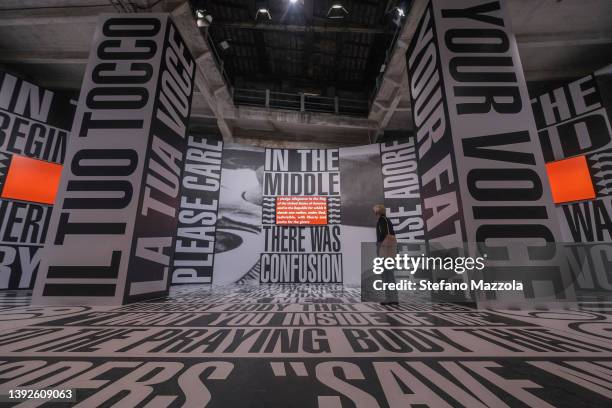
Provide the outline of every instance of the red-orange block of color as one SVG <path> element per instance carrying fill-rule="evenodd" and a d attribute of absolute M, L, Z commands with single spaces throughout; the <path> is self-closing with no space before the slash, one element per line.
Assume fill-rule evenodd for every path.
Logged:
<path fill-rule="evenodd" d="M 1 197 L 18 200 L 36 202 L 48 204 L 53 204 L 58 190 L 62 169 L 62 165 L 39 160 L 17 155 L 13 155 L 9 167 Z"/>
<path fill-rule="evenodd" d="M 558 204 L 567 202 L 594 199 L 596 195 L 585 155 L 552 162 L 546 163 L 546 169 L 548 176 L 554 202 Z"/>

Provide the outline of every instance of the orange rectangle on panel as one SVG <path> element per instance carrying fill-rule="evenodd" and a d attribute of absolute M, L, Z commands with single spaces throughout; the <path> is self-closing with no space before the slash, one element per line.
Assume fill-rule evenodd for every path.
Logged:
<path fill-rule="evenodd" d="M 546 169 L 550 184 L 554 203 L 558 204 L 567 202 L 594 199 L 596 195 L 585 155 L 572 158 L 546 163 Z"/>
<path fill-rule="evenodd" d="M 17 155 L 13 155 L 5 181 L 1 196 L 3 198 L 43 203 L 50 204 L 54 203 L 60 180 L 62 168 L 62 165 L 39 160 Z"/>

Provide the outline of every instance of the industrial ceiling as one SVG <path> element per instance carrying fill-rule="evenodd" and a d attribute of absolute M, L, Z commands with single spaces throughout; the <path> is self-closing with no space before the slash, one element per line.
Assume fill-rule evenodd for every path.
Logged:
<path fill-rule="evenodd" d="M 2 0 L 0 4 L 0 67 L 47 87 L 77 96 L 83 76 L 98 14 L 113 12 L 170 12 L 200 66 L 191 121 L 192 129 L 207 131 L 217 127 L 226 139 L 264 145 L 303 146 L 336 146 L 368 143 L 386 131 L 411 132 L 412 125 L 404 55 L 426 1 L 324 0 L 211 0 L 207 1 L 161 0 Z M 560 82 L 579 77 L 612 62 L 612 0 L 507 0 L 527 80 L 532 91 L 541 92 Z M 337 2 L 347 11 L 343 18 L 329 19 L 328 12 Z M 254 91 L 256 103 L 244 103 L 249 98 L 237 100 L 241 90 Z M 270 100 L 287 97 L 288 103 L 266 103 L 266 91 Z M 401 7 L 405 15 L 396 25 L 397 7 Z M 197 9 L 209 15 L 211 21 L 198 18 Z M 271 18 L 257 14 L 261 9 L 267 10 Z M 355 109 L 344 108 L 348 102 L 357 104 Z"/>

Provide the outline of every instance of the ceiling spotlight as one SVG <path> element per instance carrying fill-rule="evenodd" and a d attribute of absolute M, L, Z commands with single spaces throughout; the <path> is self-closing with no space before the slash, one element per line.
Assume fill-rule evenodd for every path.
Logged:
<path fill-rule="evenodd" d="M 405 16 L 405 12 L 400 2 L 400 5 L 391 8 L 388 12 L 391 18 L 393 23 L 398 27 L 402 27 L 402 21 Z"/>
<path fill-rule="evenodd" d="M 220 42 L 219 43 L 220 48 L 224 51 L 227 51 L 230 47 L 229 41 L 225 40 Z"/>
<path fill-rule="evenodd" d="M 291 5 L 292 4 L 296 4 L 298 0 L 290 0 Z"/>
<path fill-rule="evenodd" d="M 331 19 L 341 19 L 345 17 L 345 16 L 349 14 L 347 10 L 343 6 L 340 2 L 336 2 L 331 5 L 331 6 L 329 10 L 328 9 L 327 17 Z"/>
<path fill-rule="evenodd" d="M 263 7 L 262 7 L 258 9 L 256 14 L 255 16 L 255 20 L 264 20 L 264 21 L 273 19 L 272 18 L 271 15 L 268 9 Z"/>
<path fill-rule="evenodd" d="M 208 14 L 205 10 L 199 9 L 195 11 L 196 20 L 198 28 L 199 27 L 206 27 L 210 25 L 212 23 L 213 19 L 212 15 Z"/>

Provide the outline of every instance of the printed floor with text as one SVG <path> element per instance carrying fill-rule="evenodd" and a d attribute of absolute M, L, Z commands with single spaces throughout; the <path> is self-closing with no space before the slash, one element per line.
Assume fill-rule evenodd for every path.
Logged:
<path fill-rule="evenodd" d="M 167 298 L 115 307 L 32 307 L 28 291 L 0 293 L 0 406 L 39 407 L 246 407 L 403 408 L 410 407 L 612 407 L 612 302 L 593 300 L 580 302 L 563 310 L 483 310 L 457 304 L 432 302 L 424 298 L 390 306 L 361 302 L 359 289 L 333 285 L 234 285 L 229 287 L 174 286 Z M 25 402 L 10 401 L 9 392 L 16 389 L 74 390 L 75 396 L 71 402 L 32 400 Z"/>

